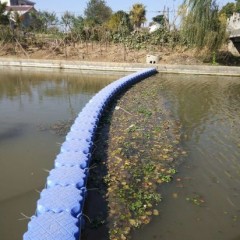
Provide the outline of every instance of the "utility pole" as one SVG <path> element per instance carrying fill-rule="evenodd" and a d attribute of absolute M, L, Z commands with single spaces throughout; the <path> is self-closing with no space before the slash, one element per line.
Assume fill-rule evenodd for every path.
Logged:
<path fill-rule="evenodd" d="M 165 5 L 164 5 L 163 13 L 164 19 L 164 23 L 167 29 L 170 30 L 169 17 L 169 13 L 170 11 L 168 6 L 167 9 Z"/>

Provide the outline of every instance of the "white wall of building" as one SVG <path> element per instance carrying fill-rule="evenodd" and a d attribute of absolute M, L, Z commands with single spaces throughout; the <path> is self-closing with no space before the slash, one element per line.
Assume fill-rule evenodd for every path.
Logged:
<path fill-rule="evenodd" d="M 7 3 L 7 6 L 10 6 L 10 0 L 0 0 L 1 3 Z"/>
<path fill-rule="evenodd" d="M 240 29 L 240 13 L 233 13 L 233 15 L 228 19 L 227 26 L 227 30 L 230 31 Z"/>

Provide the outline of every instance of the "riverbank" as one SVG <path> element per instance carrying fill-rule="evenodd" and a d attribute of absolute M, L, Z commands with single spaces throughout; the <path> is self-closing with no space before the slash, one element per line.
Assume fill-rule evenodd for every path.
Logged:
<path fill-rule="evenodd" d="M 204 58 L 197 55 L 195 50 L 184 47 L 177 46 L 172 48 L 172 47 L 161 45 L 147 45 L 142 48 L 128 48 L 120 43 L 108 43 L 104 44 L 100 42 L 78 43 L 72 43 L 64 44 L 54 40 L 50 41 L 44 41 L 40 44 L 34 44 L 28 41 L 28 44 L 24 44 L 24 48 L 18 44 L 3 44 L 0 50 L 0 57 L 7 58 L 37 59 L 67 60 L 74 61 L 108 62 L 119 63 L 119 62 L 130 63 L 145 63 L 147 54 L 151 54 L 158 55 L 160 58 L 161 64 L 186 64 L 190 65 L 197 64 L 204 64 Z"/>
<path fill-rule="evenodd" d="M 223 45 L 221 49 L 217 52 L 212 53 L 210 52 L 207 53 L 202 50 L 191 48 L 178 44 L 170 46 L 167 43 L 163 44 L 151 44 L 145 43 L 141 46 L 127 47 L 120 43 L 105 43 L 99 42 L 71 43 L 63 44 L 62 41 L 45 39 L 46 40 L 32 41 L 27 40 L 23 45 L 11 43 L 2 43 L 0 50 L 0 57 L 5 58 L 37 59 L 44 59 L 76 61 L 126 63 L 139 63 L 143 64 L 146 63 L 146 55 L 154 55 L 159 57 L 159 62 L 160 64 L 204 65 L 208 65 L 217 64 L 227 66 L 240 66 L 240 57 L 234 57 L 228 50 L 227 44 Z"/>

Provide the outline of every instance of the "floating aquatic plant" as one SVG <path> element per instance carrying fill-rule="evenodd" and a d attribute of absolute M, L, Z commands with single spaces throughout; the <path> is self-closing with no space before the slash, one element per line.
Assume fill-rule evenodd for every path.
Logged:
<path fill-rule="evenodd" d="M 176 171 L 174 167 L 174 160 L 186 153 L 178 146 L 181 137 L 180 130 L 180 124 L 170 117 L 170 113 L 166 108 L 163 99 L 159 93 L 158 84 L 148 84 L 148 81 L 139 83 L 127 92 L 118 102 L 112 117 L 108 143 L 108 158 L 106 162 L 108 173 L 105 177 L 105 181 L 107 185 L 107 195 L 109 211 L 108 223 L 110 239 L 114 240 L 125 239 L 129 238 L 130 231 L 150 222 L 153 216 L 157 216 L 160 214 L 156 207 L 162 199 L 159 188 L 160 184 L 170 182 Z"/>

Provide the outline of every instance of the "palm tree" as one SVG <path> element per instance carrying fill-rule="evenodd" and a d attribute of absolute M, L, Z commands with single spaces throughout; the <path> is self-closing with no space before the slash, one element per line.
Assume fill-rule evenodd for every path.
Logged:
<path fill-rule="evenodd" d="M 130 13 L 130 18 L 132 23 L 135 29 L 136 28 L 140 28 L 142 24 L 146 21 L 146 10 L 144 5 L 139 3 L 137 3 L 133 5 L 131 10 Z"/>

